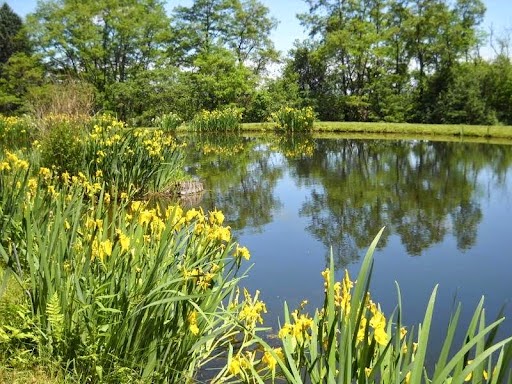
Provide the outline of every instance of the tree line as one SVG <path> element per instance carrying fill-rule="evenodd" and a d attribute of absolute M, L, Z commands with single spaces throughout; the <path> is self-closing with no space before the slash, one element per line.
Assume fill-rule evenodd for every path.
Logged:
<path fill-rule="evenodd" d="M 422 123 L 512 124 L 512 69 L 507 38 L 494 39 L 492 58 L 480 54 L 486 38 L 481 26 L 486 11 L 482 0 L 306 0 L 310 10 L 298 16 L 309 37 L 297 42 L 284 58 L 276 49 L 270 37 L 278 22 L 260 0 L 194 0 L 190 6 L 176 6 L 167 14 L 164 0 L 102 0 L 78 2 L 71 0 L 39 1 L 36 10 L 23 21 L 5 2 L 0 9 L 0 113 L 13 114 L 32 112 L 60 93 L 59 89 L 75 90 L 76 96 L 91 100 L 92 111 L 110 111 L 133 124 L 146 125 L 162 113 L 175 112 L 187 121 L 200 111 L 234 106 L 244 110 L 244 120 L 250 122 L 265 121 L 272 112 L 285 105 L 299 107 L 312 106 L 320 120 L 339 121 L 382 121 Z"/>

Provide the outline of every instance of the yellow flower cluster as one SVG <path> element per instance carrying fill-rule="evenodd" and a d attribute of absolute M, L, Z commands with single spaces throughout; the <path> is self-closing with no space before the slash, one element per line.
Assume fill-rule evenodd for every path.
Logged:
<path fill-rule="evenodd" d="M 270 370 L 274 371 L 277 364 L 277 359 L 284 361 L 285 357 L 281 347 L 277 347 L 279 348 L 274 348 L 271 353 L 268 349 L 265 351 L 263 357 L 262 356 L 262 361 Z M 274 353 L 273 355 L 272 352 Z M 276 358 L 274 355 L 275 354 Z"/>
<path fill-rule="evenodd" d="M 188 270 L 182 267 L 181 268 L 183 276 L 186 280 L 191 280 L 193 284 L 201 290 L 204 291 L 211 288 L 213 280 L 216 276 L 220 269 L 220 268 L 217 264 L 213 264 L 208 270 L 204 270 L 201 267 L 197 267 L 191 270 Z"/>
<path fill-rule="evenodd" d="M 30 146 L 32 133 L 34 132 L 33 124 L 31 122 L 30 118 L 24 117 L 4 116 L 0 114 L 0 143 L 6 147 L 11 148 L 25 148 Z"/>
<path fill-rule="evenodd" d="M 305 342 L 310 340 L 311 335 L 310 334 L 311 328 L 314 323 L 312 318 L 304 314 L 300 314 L 297 310 L 292 313 L 293 323 L 285 323 L 278 333 L 278 337 L 282 339 L 289 337 L 291 337 L 292 345 L 294 349 L 297 345 L 302 346 Z"/>
<path fill-rule="evenodd" d="M 3 126 L 5 130 L 9 130 L 10 129 L 14 126 L 23 122 L 24 121 L 22 118 L 14 116 L 6 116 L 0 115 L 0 126 Z"/>
<path fill-rule="evenodd" d="M 29 167 L 29 162 L 25 160 L 21 159 L 14 153 L 7 151 L 6 150 L 6 155 L 5 160 L 0 162 L 0 172 L 3 171 L 8 171 L 27 170 Z"/>
<path fill-rule="evenodd" d="M 17 133 L 26 133 L 27 122 L 24 118 L 12 116 L 6 116 L 0 115 L 0 139 L 12 132 Z"/>
<path fill-rule="evenodd" d="M 199 329 L 197 319 L 197 311 L 195 310 L 190 312 L 187 318 L 187 320 L 189 327 L 190 332 L 195 335 L 198 335 L 200 330 Z"/>
<path fill-rule="evenodd" d="M 370 344 L 373 338 L 380 345 L 384 346 L 388 343 L 389 339 L 386 329 L 386 319 L 384 315 L 379 309 L 377 305 L 370 298 L 368 292 L 365 303 L 365 310 L 361 318 L 357 335 L 357 339 L 358 343 L 363 341 L 366 333 L 368 324 L 373 330 L 373 334 L 369 335 L 368 343 Z M 344 277 L 341 282 L 335 282 L 333 289 L 335 306 L 340 309 L 346 318 L 349 316 L 351 309 L 351 291 L 354 285 L 349 276 L 348 270 L 345 270 Z M 329 286 L 331 279 L 330 274 L 330 270 L 326 269 L 322 273 L 324 281 L 324 286 L 327 293 Z M 404 328 L 401 332 L 406 332 Z"/>
<path fill-rule="evenodd" d="M 239 246 L 241 245 L 237 244 L 234 255 L 237 259 L 243 258 L 247 260 L 251 259 L 250 258 L 250 253 L 247 247 L 241 247 Z"/>
<path fill-rule="evenodd" d="M 242 305 L 242 308 L 238 316 L 240 321 L 244 322 L 245 326 L 249 329 L 254 329 L 257 323 L 263 324 L 262 313 L 267 313 L 266 306 L 264 302 L 258 299 L 260 291 L 256 291 L 254 298 L 250 294 L 247 289 L 244 288 L 244 297 L 245 299 Z"/>
<path fill-rule="evenodd" d="M 371 300 L 368 293 L 366 301 L 366 310 L 369 311 L 370 318 L 368 323 L 368 317 L 367 319 L 368 312 L 365 312 L 363 318 L 362 316 L 357 335 L 357 343 L 362 342 L 367 331 L 367 324 L 373 328 L 373 337 L 378 344 L 383 346 L 387 345 L 389 340 L 389 336 L 386 330 L 386 319 L 383 313 L 379 310 L 377 305 Z M 372 339 L 372 335 L 369 335 L 368 343 L 370 344 Z M 404 327 L 401 331 L 405 337 L 406 331 Z"/>
<path fill-rule="evenodd" d="M 197 114 L 192 121 L 191 125 L 194 129 L 202 131 L 234 129 L 237 129 L 243 116 L 242 115 L 239 109 L 232 108 L 221 110 L 214 110 L 212 111 L 204 110 Z"/>
<path fill-rule="evenodd" d="M 274 124 L 276 128 L 291 130 L 291 131 L 298 130 L 307 130 L 312 129 L 315 118 L 315 113 L 311 107 L 307 107 L 302 109 L 298 109 L 289 107 L 284 107 L 279 110 L 271 114 L 269 118 L 269 121 Z"/>
<path fill-rule="evenodd" d="M 113 247 L 111 240 L 107 239 L 103 241 L 97 240 L 99 239 L 94 239 L 92 245 L 92 247 L 91 260 L 95 260 L 97 258 L 102 262 L 104 262 L 106 256 L 111 256 Z"/>
<path fill-rule="evenodd" d="M 254 353 L 249 352 L 247 351 L 245 355 L 241 354 L 238 354 L 232 357 L 228 364 L 228 369 L 230 374 L 236 376 L 241 374 L 244 370 L 248 369 L 253 366 L 254 362 Z"/>

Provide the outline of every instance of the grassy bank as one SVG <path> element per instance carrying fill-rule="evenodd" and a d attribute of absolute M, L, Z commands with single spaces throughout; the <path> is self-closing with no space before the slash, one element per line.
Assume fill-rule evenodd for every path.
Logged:
<path fill-rule="evenodd" d="M 395 134 L 413 136 L 446 136 L 492 138 L 512 139 L 512 127 L 508 126 L 485 126 L 463 125 L 445 125 L 423 124 L 393 123 L 375 123 L 353 122 L 314 122 L 313 132 L 332 133 L 349 133 L 382 134 Z M 246 123 L 242 125 L 242 130 L 247 131 L 266 131 L 274 129 L 272 123 Z"/>

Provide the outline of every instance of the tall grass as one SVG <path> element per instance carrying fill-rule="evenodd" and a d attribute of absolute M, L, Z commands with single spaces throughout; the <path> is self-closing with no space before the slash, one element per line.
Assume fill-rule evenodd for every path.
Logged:
<path fill-rule="evenodd" d="M 25 293 L 30 327 L 23 330 L 26 336 L 25 350 L 45 361 L 56 361 L 66 370 L 84 382 L 127 382 L 133 380 L 174 383 L 190 380 L 201 366 L 217 355 L 238 332 L 237 322 L 228 320 L 241 306 L 237 304 L 225 306 L 234 297 L 239 279 L 238 270 L 243 249 L 235 244 L 220 212 L 214 211 L 207 215 L 195 210 L 184 212 L 177 206 L 151 208 L 141 201 L 130 202 L 125 198 L 107 198 L 103 187 L 92 196 L 84 182 L 77 177 L 72 183 L 57 183 L 45 170 L 37 178 L 36 193 L 28 195 L 27 187 L 19 184 L 9 185 L 12 193 L 28 196 L 22 210 L 22 234 L 18 241 L 11 239 L 0 247 L 0 257 L 10 274 L 14 276 Z M 2 327 L 3 337 L 0 348 L 7 348 L 15 342 L 21 330 Z"/>
<path fill-rule="evenodd" d="M 299 109 L 288 107 L 283 107 L 270 115 L 270 120 L 276 128 L 291 132 L 298 131 L 308 131 L 312 130 L 315 118 L 315 114 L 312 108 L 310 107 Z"/>
<path fill-rule="evenodd" d="M 459 327 L 460 305 L 456 310 L 447 326 L 445 340 L 432 373 L 427 370 L 426 359 L 437 288 L 432 292 L 423 321 L 417 328 L 404 326 L 401 321 L 400 291 L 397 286 L 398 298 L 397 308 L 390 317 L 386 318 L 379 305 L 372 301 L 368 290 L 373 266 L 373 255 L 382 230 L 372 243 L 364 259 L 357 280 L 352 282 L 346 270 L 344 278 L 339 283 L 334 280 L 334 265 L 331 257 L 330 267 L 322 273 L 325 280 L 325 296 L 324 305 L 310 316 L 300 308 L 291 313 L 285 303 L 284 312 L 285 322 L 279 332 L 281 347 L 272 347 L 262 338 L 257 339 L 263 350 L 256 364 L 246 364 L 236 372 L 236 378 L 241 382 L 258 382 L 317 383 L 399 383 L 415 384 L 424 383 L 502 383 L 511 381 L 512 337 L 496 340 L 496 332 L 503 318 L 487 323 L 482 299 L 475 310 L 461 346 L 454 345 L 454 336 Z M 237 363 L 231 358 L 230 367 Z"/>
<path fill-rule="evenodd" d="M 88 116 L 92 114 L 94 107 L 94 87 L 90 84 L 83 81 L 68 79 L 61 80 L 63 81 L 47 84 L 43 87 L 34 88 L 27 96 L 27 99 L 31 115 L 38 119 L 44 119 L 50 115 L 63 115 L 79 117 L 82 116 Z"/>
<path fill-rule="evenodd" d="M 225 108 L 227 109 L 208 111 L 204 110 L 196 115 L 189 124 L 192 129 L 196 131 L 230 131 L 239 129 L 241 125 L 242 115 L 241 111 L 236 108 Z"/>
<path fill-rule="evenodd" d="M 173 132 L 184 122 L 177 113 L 169 112 L 156 117 L 152 121 L 155 127 L 157 127 L 168 133 Z"/>

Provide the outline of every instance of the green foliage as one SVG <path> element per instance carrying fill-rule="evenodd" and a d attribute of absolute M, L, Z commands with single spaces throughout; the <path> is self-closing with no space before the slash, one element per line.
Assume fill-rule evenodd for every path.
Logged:
<path fill-rule="evenodd" d="M 482 94 L 485 99 L 486 104 L 490 104 L 491 107 L 495 112 L 498 121 L 504 124 L 512 125 L 512 64 L 510 57 L 500 53 L 488 66 L 487 70 L 483 72 Z"/>
<path fill-rule="evenodd" d="M 308 131 L 312 129 L 315 118 L 314 110 L 310 107 L 299 109 L 287 107 L 283 107 L 276 112 L 272 113 L 270 117 L 270 121 L 274 124 L 276 128 L 281 129 L 292 132 L 297 131 Z"/>
<path fill-rule="evenodd" d="M 398 307 L 388 320 L 379 305 L 372 301 L 368 292 L 373 265 L 373 255 L 382 232 L 381 230 L 370 246 L 355 282 L 351 281 L 347 270 L 342 281 L 335 282 L 334 262 L 331 256 L 330 267 L 323 272 L 325 291 L 323 307 L 315 310 L 312 317 L 305 313 L 303 305 L 292 313 L 284 304 L 284 323 L 279 331 L 280 347 L 272 347 L 260 337 L 255 338 L 265 351 L 257 357 L 250 343 L 244 344 L 245 354 L 239 352 L 240 359 L 230 356 L 227 368 L 240 382 L 262 382 L 266 379 L 273 382 L 308 383 L 400 383 L 417 384 L 426 382 L 439 383 L 467 382 L 478 383 L 501 383 L 510 373 L 512 337 L 495 341 L 496 332 L 503 318 L 487 324 L 482 299 L 475 310 L 465 333 L 463 344 L 458 347 L 454 345 L 454 336 L 459 327 L 460 304 L 448 324 L 444 343 L 433 372 L 426 368 L 426 354 L 429 344 L 437 287 L 433 291 L 426 309 L 424 319 L 417 329 L 404 327 L 401 321 L 401 301 L 398 287 Z"/>
<path fill-rule="evenodd" d="M 86 134 L 85 127 L 67 116 L 59 115 L 54 116 L 50 116 L 44 120 L 45 124 L 41 139 L 41 165 L 50 168 L 54 168 L 59 172 L 67 172 L 71 174 L 75 174 L 84 169 L 85 161 L 84 154 Z"/>
<path fill-rule="evenodd" d="M 226 50 L 219 48 L 213 49 L 209 52 L 198 55 L 194 62 L 195 71 L 189 74 L 190 85 L 194 103 L 198 111 L 205 109 L 209 110 L 220 109 L 228 105 L 235 105 L 243 108 L 250 100 L 250 96 L 253 94 L 256 87 L 256 79 L 250 70 L 243 66 L 238 65 L 233 54 Z"/>
<path fill-rule="evenodd" d="M 25 112 L 29 110 L 27 103 L 27 96 L 36 89 L 42 85 L 43 81 L 43 68 L 36 57 L 27 55 L 26 53 L 16 53 L 11 56 L 2 68 L 0 80 L 0 111 L 7 113 L 14 113 Z"/>
<path fill-rule="evenodd" d="M 328 121 L 344 120 L 353 121 L 401 121 L 439 123 L 455 120 L 473 124 L 493 121 L 493 113 L 487 100 L 478 102 L 478 96 L 484 94 L 485 87 L 481 84 L 472 84 L 470 79 L 459 81 L 453 87 L 458 88 L 460 83 L 468 81 L 460 89 L 446 90 L 452 81 L 450 74 L 457 70 L 458 63 L 472 61 L 480 39 L 478 29 L 483 19 L 485 8 L 481 0 L 469 0 L 453 2 L 433 0 L 419 1 L 400 1 L 390 0 L 368 1 L 362 0 L 343 2 L 327 0 L 310 2 L 310 11 L 298 17 L 307 26 L 313 39 L 297 44 L 286 67 L 286 71 L 298 74 L 296 79 L 301 95 L 309 105 L 313 105 L 321 120 Z M 465 107 L 461 104 L 465 98 L 470 99 Z M 438 101 L 440 111 L 433 112 Z M 476 113 L 470 112 L 475 107 Z M 460 101 L 452 100 L 460 97 Z"/>
<path fill-rule="evenodd" d="M 10 7 L 5 1 L 0 8 L 0 74 L 2 73 L 2 69 L 1 65 L 7 62 L 12 55 L 18 52 L 26 52 L 28 49 L 28 41 L 22 30 L 23 26 L 22 20 Z"/>
<path fill-rule="evenodd" d="M 183 157 L 178 144 L 172 137 L 157 129 L 129 129 L 125 127 L 124 123 L 107 115 L 102 115 L 91 120 L 90 124 L 91 128 L 86 139 L 84 147 L 85 165 L 84 173 L 91 179 L 99 178 L 105 183 L 106 189 L 110 194 L 117 194 L 123 191 L 133 194 L 143 195 L 150 192 L 165 192 L 173 182 L 182 178 L 182 165 Z"/>
<path fill-rule="evenodd" d="M 12 149 L 28 148 L 31 144 L 36 135 L 36 130 L 31 120 L 26 116 L 21 118 L 17 117 L 7 117 L 0 114 L 0 146 Z"/>
<path fill-rule="evenodd" d="M 165 13 L 163 2 L 152 0 L 135 1 L 113 0 L 104 0 L 78 4 L 70 0 L 60 0 L 56 2 L 40 2 L 34 14 L 28 16 L 27 23 L 36 48 L 46 52 L 46 58 L 49 66 L 61 72 L 73 74 L 73 78 L 79 78 L 92 85 L 101 96 L 98 100 L 107 104 L 112 102 L 108 88 L 115 83 L 122 83 L 133 78 L 150 67 L 156 66 L 163 58 L 169 36 L 169 21 Z M 119 111 L 123 116 L 125 109 L 120 104 Z"/>
<path fill-rule="evenodd" d="M 153 124 L 161 129 L 165 132 L 174 132 L 183 122 L 183 121 L 178 114 L 171 112 L 165 113 L 153 119 Z"/>
<path fill-rule="evenodd" d="M 177 57 L 176 62 L 195 66 L 194 61 L 203 54 L 207 56 L 219 50 L 223 50 L 234 56 L 237 67 L 245 67 L 257 75 L 264 73 L 268 65 L 277 61 L 278 55 L 270 38 L 271 31 L 277 26 L 277 21 L 269 16 L 269 9 L 258 0 L 194 0 L 190 6 L 177 6 L 172 13 L 172 25 L 175 38 L 173 45 L 173 54 Z"/>
<path fill-rule="evenodd" d="M 227 108 L 222 110 L 216 110 L 210 111 L 204 110 L 196 115 L 190 123 L 190 127 L 194 130 L 199 131 L 231 131 L 239 129 L 242 118 L 242 114 L 240 110 L 236 108 Z"/>

